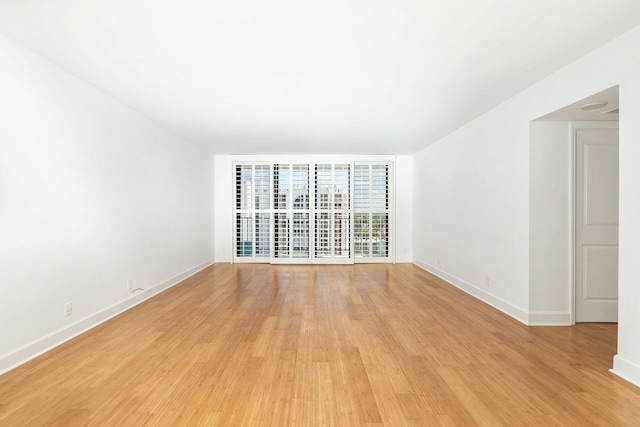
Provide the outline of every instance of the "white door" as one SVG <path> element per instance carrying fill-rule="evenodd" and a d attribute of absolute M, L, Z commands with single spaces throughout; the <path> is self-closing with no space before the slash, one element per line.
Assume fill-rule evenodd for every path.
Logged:
<path fill-rule="evenodd" d="M 575 307 L 575 322 L 617 322 L 618 314 L 618 210 L 619 170 L 618 129 L 576 129 L 576 249 L 575 274 L 576 284 Z"/>

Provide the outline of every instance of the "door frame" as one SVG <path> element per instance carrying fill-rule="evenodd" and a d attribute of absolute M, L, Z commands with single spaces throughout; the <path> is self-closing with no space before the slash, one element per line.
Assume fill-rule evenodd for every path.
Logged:
<path fill-rule="evenodd" d="M 619 122 L 611 121 L 586 121 L 584 122 L 576 121 L 571 123 L 571 156 L 570 179 L 571 196 L 570 209 L 570 220 L 571 224 L 570 229 L 571 248 L 570 261 L 570 325 L 576 325 L 576 270 L 577 266 L 576 259 L 577 249 L 576 245 L 577 225 L 576 217 L 577 213 L 577 196 L 576 192 L 577 188 L 577 181 L 576 177 L 577 167 L 577 131 L 583 129 L 619 129 Z"/>

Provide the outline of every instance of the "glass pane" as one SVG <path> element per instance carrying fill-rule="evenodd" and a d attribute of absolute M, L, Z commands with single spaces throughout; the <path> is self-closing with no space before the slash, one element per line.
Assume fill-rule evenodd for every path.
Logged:
<path fill-rule="evenodd" d="M 315 208 L 321 210 L 325 210 L 330 208 L 330 198 L 332 190 L 332 166 L 328 164 L 323 165 L 316 165 L 315 181 L 316 195 Z"/>
<path fill-rule="evenodd" d="M 356 209 L 364 209 L 369 208 L 370 204 L 369 187 L 369 165 L 355 165 L 354 170 L 354 203 Z"/>
<path fill-rule="evenodd" d="M 238 213 L 236 216 L 236 255 L 239 257 L 249 257 L 253 256 L 253 229 L 252 225 L 253 221 L 252 214 Z"/>
<path fill-rule="evenodd" d="M 388 257 L 388 214 L 384 213 L 374 213 L 372 216 L 371 226 L 372 254 L 373 257 Z"/>
<path fill-rule="evenodd" d="M 295 164 L 292 169 L 293 205 L 293 209 L 309 209 L 309 165 L 305 164 Z"/>
<path fill-rule="evenodd" d="M 236 209 L 252 209 L 252 165 L 240 165 L 236 167 Z"/>
<path fill-rule="evenodd" d="M 290 221 L 287 213 L 276 213 L 274 217 L 274 256 L 277 258 L 288 258 L 290 255 Z"/>
<path fill-rule="evenodd" d="M 354 253 L 356 257 L 369 256 L 370 231 L 369 224 L 369 214 L 367 213 L 363 214 L 359 213 L 355 213 L 354 236 Z"/>
<path fill-rule="evenodd" d="M 270 214 L 255 214 L 255 257 L 270 257 Z"/>
<path fill-rule="evenodd" d="M 309 258 L 309 238 L 310 234 L 309 225 L 309 213 L 294 213 L 293 219 L 292 242 L 292 254 L 293 258 Z"/>
<path fill-rule="evenodd" d="M 269 209 L 270 203 L 269 199 L 270 181 L 270 166 L 266 165 L 256 165 L 255 168 L 254 179 L 255 209 Z"/>
<path fill-rule="evenodd" d="M 290 191 L 290 166 L 288 165 L 274 164 L 274 209 L 287 209 Z"/>
<path fill-rule="evenodd" d="M 350 165 L 346 164 L 341 165 L 339 164 L 334 167 L 334 190 L 333 197 L 335 209 L 344 209 L 346 210 L 350 208 Z"/>
<path fill-rule="evenodd" d="M 331 248 L 330 244 L 331 240 L 331 214 L 327 212 L 316 212 L 315 235 L 315 256 L 318 258 L 331 257 Z"/>
<path fill-rule="evenodd" d="M 346 258 L 350 258 L 350 218 L 349 213 L 337 212 L 334 215 L 333 227 L 334 225 L 333 248 L 335 257 Z"/>
<path fill-rule="evenodd" d="M 384 210 L 388 209 L 388 165 L 372 165 L 371 170 L 371 207 L 375 210 Z"/>

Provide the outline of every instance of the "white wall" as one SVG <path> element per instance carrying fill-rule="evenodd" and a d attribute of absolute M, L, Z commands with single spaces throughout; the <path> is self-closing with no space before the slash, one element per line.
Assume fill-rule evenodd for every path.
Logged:
<path fill-rule="evenodd" d="M 216 262 L 222 262 L 227 263 L 232 261 L 233 239 L 233 232 L 232 213 L 233 209 L 232 202 L 232 168 L 233 156 L 223 155 L 215 155 L 215 189 L 214 193 L 215 201 L 215 256 Z"/>
<path fill-rule="evenodd" d="M 309 156 L 249 156 L 215 155 L 215 258 L 217 262 L 231 262 L 232 258 L 233 231 L 232 214 L 232 162 L 247 159 L 265 161 L 278 161 L 282 159 L 303 159 L 308 160 Z M 411 200 L 413 179 L 412 162 L 412 156 L 396 156 L 395 160 L 396 216 L 396 262 L 410 262 L 412 258 L 412 198 Z M 346 161 L 361 160 L 375 160 L 376 156 L 345 156 L 317 155 L 311 157 L 315 160 L 338 161 L 342 158 Z M 395 156 L 381 156 L 380 160 L 393 160 Z"/>
<path fill-rule="evenodd" d="M 620 104 L 621 108 L 620 125 L 620 214 L 619 243 L 619 306 L 618 353 L 614 360 L 614 372 L 640 386 L 640 232 L 640 120 L 640 61 L 636 61 L 634 65 L 628 69 L 620 88 Z M 639 42 L 633 51 L 635 57 L 640 55 Z"/>
<path fill-rule="evenodd" d="M 459 286 L 526 323 L 529 319 L 529 129 L 530 121 L 619 83 L 621 96 L 620 103 L 620 269 L 619 280 L 620 300 L 619 347 L 615 362 L 615 372 L 640 384 L 640 309 L 640 236 L 640 168 L 636 167 L 640 159 L 640 118 L 640 26 L 557 72 L 471 122 L 435 144 L 424 149 L 415 156 L 414 173 L 414 262 L 443 275 Z M 488 275 L 491 283 L 485 286 Z"/>
<path fill-rule="evenodd" d="M 572 222 L 572 150 L 571 122 L 532 122 L 530 127 L 529 196 L 530 203 L 529 222 L 529 324 L 571 324 L 570 303 L 572 260 L 571 256 Z"/>
<path fill-rule="evenodd" d="M 504 136 L 517 133 L 520 127 L 528 131 L 528 122 L 516 116 L 508 106 L 501 106 L 483 120 L 476 120 L 443 140 L 418 153 L 414 160 L 414 262 L 519 319 L 525 320 L 528 303 L 528 289 L 525 284 L 528 273 L 528 138 L 522 141 Z"/>
<path fill-rule="evenodd" d="M 0 36 L 0 232 L 0 276 L 2 291 L 0 305 L 0 373 L 125 309 L 210 263 L 213 257 L 212 226 L 212 157 L 201 149 L 156 126 L 152 122 L 65 72 Z M 127 279 L 134 279 L 134 286 L 147 289 L 133 296 L 126 288 Z M 73 315 L 65 318 L 64 305 L 73 302 Z"/>
<path fill-rule="evenodd" d="M 413 246 L 413 156 L 397 156 L 395 164 L 395 210 L 396 232 L 396 262 L 401 263 L 408 262 L 412 262 L 413 258 L 412 254 Z"/>

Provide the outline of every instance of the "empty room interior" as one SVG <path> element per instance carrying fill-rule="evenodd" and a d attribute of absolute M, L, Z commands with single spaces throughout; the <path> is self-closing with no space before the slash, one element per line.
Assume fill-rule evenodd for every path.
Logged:
<path fill-rule="evenodd" d="M 103 2 L 0 0 L 0 426 L 100 425 L 336 425 L 577 425 L 638 426 L 640 422 L 640 169 L 640 1 L 634 0 L 451 1 L 233 2 L 113 0 Z"/>

